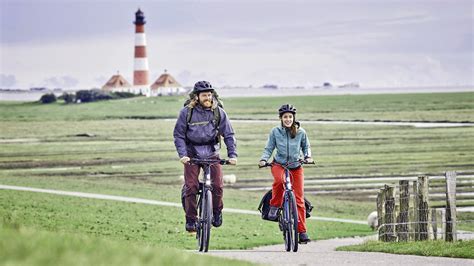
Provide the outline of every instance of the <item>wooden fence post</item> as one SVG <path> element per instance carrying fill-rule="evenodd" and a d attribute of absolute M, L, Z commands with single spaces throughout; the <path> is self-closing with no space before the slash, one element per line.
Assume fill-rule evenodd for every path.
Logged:
<path fill-rule="evenodd" d="M 456 220 L 456 173 L 453 171 L 448 171 L 445 173 L 446 181 L 446 222 L 445 241 L 457 241 Z"/>
<path fill-rule="evenodd" d="M 437 213 L 436 209 L 433 208 L 431 212 L 432 219 L 431 220 L 432 227 L 433 231 L 433 239 L 436 240 L 437 240 Z"/>
<path fill-rule="evenodd" d="M 399 195 L 400 206 L 399 219 L 398 223 L 400 224 L 398 228 L 399 228 L 398 237 L 399 241 L 408 241 L 408 230 L 409 198 L 410 197 L 409 192 L 409 181 L 407 180 L 400 180 L 399 183 Z"/>
<path fill-rule="evenodd" d="M 384 190 L 385 189 L 380 189 L 377 195 L 377 209 L 378 229 L 378 240 L 384 241 L 385 237 L 384 232 L 385 227 L 384 224 L 384 216 L 383 212 L 385 195 Z"/>
<path fill-rule="evenodd" d="M 418 183 L 417 181 L 413 181 L 413 208 L 411 223 L 411 231 L 410 229 L 411 234 L 410 238 L 416 241 L 420 240 L 419 235 L 419 226 L 418 207 L 419 203 L 418 202 Z"/>
<path fill-rule="evenodd" d="M 392 242 L 396 240 L 395 230 L 395 214 L 394 216 L 395 210 L 395 209 L 394 187 L 392 187 L 385 185 L 385 230 L 385 238 L 386 242 Z"/>
<path fill-rule="evenodd" d="M 446 209 L 441 209 L 441 233 L 442 231 L 441 239 L 444 240 L 445 240 L 446 230 Z"/>
<path fill-rule="evenodd" d="M 426 176 L 418 177 L 418 205 L 419 231 L 419 240 L 428 240 L 429 237 L 428 232 L 429 232 L 428 227 L 429 216 L 428 193 L 428 179 Z"/>

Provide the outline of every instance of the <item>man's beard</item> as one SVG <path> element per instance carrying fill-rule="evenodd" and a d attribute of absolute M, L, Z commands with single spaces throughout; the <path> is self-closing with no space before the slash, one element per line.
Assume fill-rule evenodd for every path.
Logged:
<path fill-rule="evenodd" d="M 203 100 L 205 101 L 200 101 L 200 103 L 203 107 L 208 108 L 210 108 L 212 105 L 212 101 L 210 100 Z"/>

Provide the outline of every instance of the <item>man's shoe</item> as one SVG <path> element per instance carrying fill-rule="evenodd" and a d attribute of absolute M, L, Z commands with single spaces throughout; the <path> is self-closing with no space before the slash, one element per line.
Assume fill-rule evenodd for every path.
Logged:
<path fill-rule="evenodd" d="M 196 223 L 195 221 L 186 219 L 186 223 L 185 227 L 186 231 L 191 232 L 195 232 L 197 231 L 196 227 Z"/>
<path fill-rule="evenodd" d="M 223 220 L 222 216 L 222 212 L 216 212 L 213 217 L 212 225 L 215 227 L 220 227 L 222 224 Z"/>
<path fill-rule="evenodd" d="M 307 234 L 303 232 L 304 233 L 299 233 L 299 243 L 302 244 L 306 244 L 311 241 Z"/>
<path fill-rule="evenodd" d="M 269 220 L 273 220 L 273 221 L 277 220 L 278 214 L 278 212 L 279 208 L 274 206 L 270 206 L 270 209 L 268 213 L 267 217 Z"/>

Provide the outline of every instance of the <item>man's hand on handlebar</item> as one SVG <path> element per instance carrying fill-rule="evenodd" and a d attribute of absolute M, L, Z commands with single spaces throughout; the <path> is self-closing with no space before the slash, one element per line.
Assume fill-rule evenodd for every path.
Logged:
<path fill-rule="evenodd" d="M 263 160 L 260 160 L 258 165 L 259 165 L 260 168 L 265 167 L 267 165 L 267 161 Z"/>
<path fill-rule="evenodd" d="M 180 162 L 183 164 L 185 164 L 189 163 L 190 159 L 188 156 L 182 156 L 184 157 L 180 158 Z"/>
<path fill-rule="evenodd" d="M 237 163 L 237 158 L 229 158 L 228 161 L 230 165 L 236 165 Z"/>

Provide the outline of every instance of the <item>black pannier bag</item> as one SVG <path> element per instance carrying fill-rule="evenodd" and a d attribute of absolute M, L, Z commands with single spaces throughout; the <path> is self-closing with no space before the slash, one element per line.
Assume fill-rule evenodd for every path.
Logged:
<path fill-rule="evenodd" d="M 277 222 L 280 215 L 280 209 L 278 212 L 277 219 L 273 220 L 268 219 L 268 215 L 270 207 L 270 201 L 272 197 L 272 190 L 268 190 L 270 191 L 266 192 L 261 201 L 258 207 L 258 209 L 261 213 L 261 215 L 262 219 L 270 221 L 274 221 Z M 312 204 L 305 198 L 304 198 L 306 213 L 306 218 L 307 218 L 311 217 L 311 213 L 313 208 Z"/>

